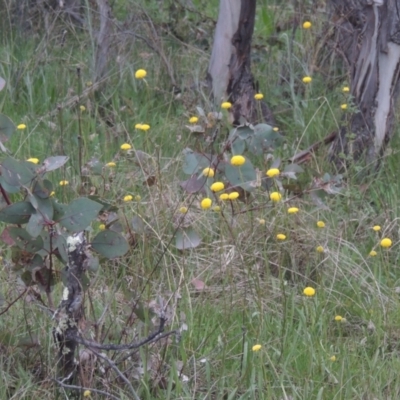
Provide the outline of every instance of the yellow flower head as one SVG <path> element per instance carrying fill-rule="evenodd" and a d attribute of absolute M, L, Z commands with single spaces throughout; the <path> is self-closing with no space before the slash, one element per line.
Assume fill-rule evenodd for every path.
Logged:
<path fill-rule="evenodd" d="M 17 127 L 18 130 L 22 130 L 26 129 L 26 125 L 24 124 L 19 124 Z"/>
<path fill-rule="evenodd" d="M 260 225 L 265 225 L 266 222 L 265 219 L 259 219 L 258 221 Z"/>
<path fill-rule="evenodd" d="M 381 247 L 386 248 L 388 248 L 392 246 L 392 240 L 388 238 L 383 238 L 380 243 Z"/>
<path fill-rule="evenodd" d="M 208 209 L 210 208 L 212 204 L 212 200 L 209 198 L 205 198 L 201 201 L 201 205 L 200 203 L 202 209 Z"/>
<path fill-rule="evenodd" d="M 129 202 L 133 200 L 133 196 L 131 195 L 126 195 L 125 197 L 124 195 L 123 201 L 125 202 Z"/>
<path fill-rule="evenodd" d="M 288 213 L 290 214 L 294 214 L 298 212 L 300 210 L 296 207 L 291 207 L 288 209 Z"/>
<path fill-rule="evenodd" d="M 141 196 L 140 195 L 136 195 L 135 197 L 135 201 L 139 202 L 141 200 Z"/>
<path fill-rule="evenodd" d="M 49 196 L 51 197 L 55 195 L 55 191 L 52 191 Z"/>
<path fill-rule="evenodd" d="M 341 106 L 340 106 L 342 110 L 346 110 L 348 106 L 347 104 L 341 104 Z"/>
<path fill-rule="evenodd" d="M 138 79 L 143 79 L 145 78 L 147 74 L 146 70 L 142 69 L 138 69 L 135 73 L 135 78 Z"/>
<path fill-rule="evenodd" d="M 106 229 L 106 225 L 104 224 L 100 224 L 99 226 L 99 230 L 105 230 Z"/>
<path fill-rule="evenodd" d="M 83 394 L 83 397 L 90 397 L 91 395 L 91 391 L 89 390 L 85 390 Z"/>
<path fill-rule="evenodd" d="M 277 127 L 273 127 L 273 131 L 278 132 L 279 130 L 279 128 Z"/>
<path fill-rule="evenodd" d="M 193 124 L 197 123 L 199 119 L 197 118 L 199 117 L 194 116 L 189 119 L 189 123 Z"/>
<path fill-rule="evenodd" d="M 87 81 L 86 84 L 87 87 L 89 87 L 93 85 L 93 82 L 91 81 Z"/>
<path fill-rule="evenodd" d="M 309 76 L 305 76 L 305 78 L 304 76 L 302 80 L 303 82 L 303 83 L 307 84 L 312 82 L 312 78 Z"/>
<path fill-rule="evenodd" d="M 377 255 L 377 252 L 375 250 L 371 250 L 369 254 L 369 256 L 373 257 Z"/>
<path fill-rule="evenodd" d="M 37 158 L 31 158 L 27 159 L 27 161 L 32 163 L 37 164 L 39 163 L 39 159 Z"/>
<path fill-rule="evenodd" d="M 316 249 L 317 252 L 322 253 L 324 252 L 324 248 L 322 246 L 318 246 Z"/>
<path fill-rule="evenodd" d="M 262 347 L 262 345 L 258 344 L 257 344 L 253 346 L 252 349 L 253 352 L 258 352 Z"/>
<path fill-rule="evenodd" d="M 339 315 L 336 315 L 335 317 L 335 321 L 339 322 L 342 321 L 343 317 Z"/>
<path fill-rule="evenodd" d="M 310 287 L 306 287 L 303 291 L 304 295 L 308 297 L 313 297 L 315 295 L 316 291 L 314 288 Z"/>
<path fill-rule="evenodd" d="M 277 240 L 281 240 L 282 241 L 286 239 L 286 235 L 282 234 L 277 234 L 276 236 Z"/>
<path fill-rule="evenodd" d="M 60 186 L 65 186 L 69 184 L 69 181 L 65 180 L 61 180 L 59 183 Z"/>
<path fill-rule="evenodd" d="M 228 109 L 232 107 L 232 104 L 229 102 L 224 102 L 221 104 L 221 108 L 226 109 Z"/>
<path fill-rule="evenodd" d="M 186 214 L 188 212 L 188 208 L 184 206 L 183 206 L 179 208 L 179 212 L 183 214 Z"/>
<path fill-rule="evenodd" d="M 221 207 L 217 205 L 218 206 L 214 206 L 213 209 L 213 211 L 218 212 L 222 211 L 221 210 Z"/>
<path fill-rule="evenodd" d="M 272 168 L 268 170 L 267 169 L 266 175 L 271 178 L 278 176 L 280 174 L 280 170 L 277 168 Z"/>
<path fill-rule="evenodd" d="M 241 155 L 236 155 L 232 157 L 230 161 L 231 165 L 235 166 L 239 166 L 243 165 L 246 161 L 245 157 L 244 157 Z"/>
<path fill-rule="evenodd" d="M 270 195 L 270 200 L 274 202 L 279 202 L 281 200 L 282 196 L 279 192 L 272 192 Z"/>
<path fill-rule="evenodd" d="M 219 196 L 220 200 L 225 201 L 223 200 L 228 200 L 229 198 L 229 194 L 225 193 L 224 193 Z"/>
<path fill-rule="evenodd" d="M 214 177 L 215 173 L 214 169 L 213 169 L 209 167 L 203 169 L 202 174 L 206 177 L 210 178 Z"/>
<path fill-rule="evenodd" d="M 330 361 L 335 362 L 336 360 L 336 356 L 334 355 L 330 357 Z"/>
<path fill-rule="evenodd" d="M 323 228 L 325 227 L 325 223 L 323 221 L 319 220 L 316 224 L 318 228 Z"/>
<path fill-rule="evenodd" d="M 150 129 L 150 125 L 146 124 L 140 124 L 140 128 L 136 128 L 144 131 L 146 131 Z"/>
<path fill-rule="evenodd" d="M 217 182 L 213 183 L 210 187 L 210 189 L 214 192 L 218 192 L 224 190 L 225 187 L 223 182 Z"/>
<path fill-rule="evenodd" d="M 350 88 L 347 86 L 346 86 L 342 88 L 342 92 L 346 93 L 350 91 Z"/>
<path fill-rule="evenodd" d="M 142 124 L 139 123 L 135 125 L 135 129 L 137 129 L 141 130 L 142 128 Z"/>
<path fill-rule="evenodd" d="M 105 164 L 107 165 L 105 166 L 110 167 L 116 167 L 116 163 L 114 162 L 109 162 Z"/>
<path fill-rule="evenodd" d="M 228 196 L 229 200 L 234 200 L 238 198 L 239 197 L 239 193 L 237 192 L 231 192 Z"/>
<path fill-rule="evenodd" d="M 374 225 L 372 229 L 376 232 L 380 231 L 381 229 L 382 228 L 378 225 Z"/>
<path fill-rule="evenodd" d="M 262 93 L 258 93 L 254 95 L 255 100 L 262 100 L 264 96 L 263 95 Z"/>
<path fill-rule="evenodd" d="M 310 29 L 312 25 L 311 22 L 307 21 L 306 20 L 303 24 L 303 28 L 306 29 Z"/>
<path fill-rule="evenodd" d="M 131 149 L 131 145 L 127 143 L 125 143 L 120 146 L 121 150 L 127 150 Z"/>
<path fill-rule="evenodd" d="M 83 105 L 80 106 L 80 111 L 83 112 L 86 110 L 86 107 Z"/>

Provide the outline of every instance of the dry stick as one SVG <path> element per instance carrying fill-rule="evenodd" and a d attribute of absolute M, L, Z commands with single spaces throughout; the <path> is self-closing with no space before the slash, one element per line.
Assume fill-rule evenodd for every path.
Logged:
<path fill-rule="evenodd" d="M 1 312 L 0 311 L 0 316 L 6 313 L 12 306 L 13 305 L 28 291 L 28 288 L 24 288 L 26 289 L 15 299 L 12 302 L 8 303 L 7 307 Z"/>

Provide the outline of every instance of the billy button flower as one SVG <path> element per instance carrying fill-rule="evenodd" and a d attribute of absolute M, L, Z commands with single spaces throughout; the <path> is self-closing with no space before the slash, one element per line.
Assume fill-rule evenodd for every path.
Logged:
<path fill-rule="evenodd" d="M 316 249 L 317 252 L 322 253 L 324 252 L 324 248 L 322 246 L 318 246 Z"/>
<path fill-rule="evenodd" d="M 135 125 L 135 129 L 141 130 L 142 128 L 142 124 L 139 123 Z"/>
<path fill-rule="evenodd" d="M 342 110 L 345 110 L 349 107 L 348 106 L 347 104 L 341 104 L 341 106 L 340 106 Z"/>
<path fill-rule="evenodd" d="M 230 161 L 231 165 L 236 166 L 240 166 L 244 164 L 246 162 L 245 157 L 244 157 L 241 155 L 236 155 L 232 157 Z"/>
<path fill-rule="evenodd" d="M 218 192 L 224 190 L 225 187 L 223 182 L 217 182 L 213 183 L 210 187 L 210 189 L 214 192 Z"/>
<path fill-rule="evenodd" d="M 221 108 L 224 109 L 228 109 L 232 107 L 232 104 L 229 102 L 224 102 L 221 104 Z"/>
<path fill-rule="evenodd" d="M 306 76 L 302 78 L 303 83 L 307 84 L 312 82 L 312 78 L 310 76 Z"/>
<path fill-rule="evenodd" d="M 211 167 L 208 167 L 204 168 L 202 172 L 203 176 L 208 177 L 206 178 L 210 178 L 214 177 L 215 173 L 214 169 L 210 168 Z"/>
<path fill-rule="evenodd" d="M 334 319 L 336 320 L 334 321 L 341 322 L 343 319 L 343 317 L 339 315 L 336 315 Z"/>
<path fill-rule="evenodd" d="M 392 240 L 388 238 L 383 238 L 380 243 L 381 247 L 386 248 L 388 248 L 392 246 Z"/>
<path fill-rule="evenodd" d="M 303 294 L 308 297 L 312 297 L 316 294 L 316 290 L 312 287 L 307 287 L 303 290 Z"/>
<path fill-rule="evenodd" d="M 268 170 L 267 169 L 266 175 L 271 178 L 278 176 L 280 174 L 280 170 L 277 168 L 272 168 Z"/>
<path fill-rule="evenodd" d="M 286 240 L 286 235 L 282 234 L 277 234 L 276 237 L 276 239 L 282 241 Z"/>
<path fill-rule="evenodd" d="M 193 124 L 197 123 L 199 119 L 197 118 L 199 117 L 194 116 L 189 119 L 189 123 Z"/>
<path fill-rule="evenodd" d="M 291 207 L 288 209 L 288 213 L 290 214 L 294 214 L 299 212 L 299 209 L 296 207 Z"/>
<path fill-rule="evenodd" d="M 311 22 L 307 21 L 305 21 L 302 26 L 303 26 L 303 29 L 310 29 L 312 26 Z"/>
<path fill-rule="evenodd" d="M 17 127 L 18 130 L 22 130 L 26 129 L 26 125 L 24 124 L 19 124 Z"/>
<path fill-rule="evenodd" d="M 219 196 L 220 200 L 224 201 L 229 199 L 229 195 L 230 194 L 224 193 Z"/>
<path fill-rule="evenodd" d="M 84 105 L 80 105 L 80 111 L 83 112 L 87 109 L 86 108 Z"/>
<path fill-rule="evenodd" d="M 144 79 L 147 75 L 147 74 L 146 70 L 142 69 L 138 69 L 135 73 L 135 78 L 138 79 Z"/>
<path fill-rule="evenodd" d="M 351 90 L 350 89 L 348 86 L 346 86 L 342 88 L 342 92 L 347 93 Z"/>
<path fill-rule="evenodd" d="M 258 352 L 260 349 L 261 351 L 262 345 L 258 344 L 257 344 L 253 346 L 252 349 L 253 352 Z"/>
<path fill-rule="evenodd" d="M 204 209 L 205 210 L 210 208 L 212 204 L 212 200 L 209 198 L 204 198 L 201 202 L 200 204 L 202 209 Z"/>
<path fill-rule="evenodd" d="M 264 96 L 263 95 L 262 93 L 258 93 L 254 95 L 254 99 L 257 100 L 262 100 Z"/>
<path fill-rule="evenodd" d="M 188 208 L 184 206 L 183 206 L 179 208 L 179 212 L 183 214 L 186 214 L 188 212 Z"/>
<path fill-rule="evenodd" d="M 273 127 L 273 131 L 276 132 L 280 131 L 279 130 L 279 128 L 277 127 Z"/>
<path fill-rule="evenodd" d="M 274 202 L 279 202 L 281 200 L 282 196 L 279 192 L 272 192 L 270 195 L 270 200 Z"/>
<path fill-rule="evenodd" d="M 146 131 L 150 129 L 150 125 L 146 124 L 136 124 L 135 128 L 139 130 L 141 130 Z"/>
<path fill-rule="evenodd" d="M 231 200 L 235 200 L 239 197 L 239 193 L 237 192 L 231 192 L 230 194 L 229 192 L 228 199 Z"/>
<path fill-rule="evenodd" d="M 39 159 L 37 158 L 30 158 L 26 160 L 28 161 L 26 162 L 30 162 L 34 164 L 38 164 L 39 163 Z"/>
<path fill-rule="evenodd" d="M 69 181 L 65 180 L 61 180 L 59 183 L 60 186 L 65 186 L 69 184 Z"/>
<path fill-rule="evenodd" d="M 106 229 L 106 225 L 104 224 L 100 224 L 99 226 L 99 230 L 101 230 L 101 231 Z"/>
<path fill-rule="evenodd" d="M 379 232 L 381 229 L 382 228 L 378 225 L 374 225 L 376 226 L 372 226 L 374 227 L 372 228 L 375 232 Z"/>
<path fill-rule="evenodd" d="M 112 167 L 116 167 L 116 163 L 114 162 L 109 162 L 105 164 L 106 166 L 112 168 Z"/>
<path fill-rule="evenodd" d="M 128 150 L 132 148 L 130 144 L 126 143 L 125 143 L 120 146 L 121 150 Z"/>
<path fill-rule="evenodd" d="M 371 250 L 369 254 L 370 257 L 375 257 L 377 254 L 378 253 L 374 250 Z"/>
<path fill-rule="evenodd" d="M 318 228 L 324 228 L 326 226 L 324 221 L 319 220 L 316 224 Z"/>
<path fill-rule="evenodd" d="M 125 202 L 129 202 L 133 200 L 133 196 L 131 195 L 126 195 L 125 197 L 124 195 L 123 201 Z"/>

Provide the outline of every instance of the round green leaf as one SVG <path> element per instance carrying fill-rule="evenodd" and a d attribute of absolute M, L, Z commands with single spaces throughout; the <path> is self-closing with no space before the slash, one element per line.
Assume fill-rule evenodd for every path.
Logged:
<path fill-rule="evenodd" d="M 201 238 L 198 234 L 193 228 L 189 227 L 190 228 L 183 229 L 179 229 L 176 233 L 175 240 L 175 244 L 177 249 L 182 250 L 193 248 L 195 248 L 199 246 L 201 242 Z"/>
<path fill-rule="evenodd" d="M 16 127 L 9 117 L 3 114 L 0 114 L 0 139 L 3 143 L 7 141 L 12 135 L 13 133 L 16 129 Z M 0 80 L 0 84 L 1 86 L 1 82 Z"/>
<path fill-rule="evenodd" d="M 125 238 L 120 234 L 116 232 L 108 230 L 106 230 L 99 233 L 93 240 L 91 244 L 92 248 L 97 252 L 103 256 L 107 258 L 111 259 L 122 256 L 129 250 L 129 246 Z"/>
<path fill-rule="evenodd" d="M 0 221 L 13 224 L 24 224 L 28 222 L 31 216 L 35 211 L 33 207 L 30 202 L 18 202 L 3 208 L 0 212 Z"/>
<path fill-rule="evenodd" d="M 227 178 L 233 187 L 238 186 L 249 192 L 253 191 L 256 187 L 256 183 L 257 175 L 255 170 L 251 162 L 246 158 L 246 162 L 241 166 L 232 166 L 231 164 L 227 164 L 225 168 L 225 173 Z"/>

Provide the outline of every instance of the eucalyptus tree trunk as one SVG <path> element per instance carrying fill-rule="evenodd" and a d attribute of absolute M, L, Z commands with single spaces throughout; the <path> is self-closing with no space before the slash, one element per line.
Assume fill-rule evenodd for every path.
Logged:
<path fill-rule="evenodd" d="M 331 148 L 331 156 L 338 166 L 344 166 L 346 158 L 359 159 L 364 158 L 367 163 L 375 163 L 392 135 L 394 119 L 394 109 L 399 89 L 400 43 L 400 0 L 330 0 L 334 12 L 333 19 L 335 23 L 335 37 L 337 49 L 348 65 L 350 72 L 350 89 L 356 111 L 346 115 L 344 123 Z"/>
<path fill-rule="evenodd" d="M 251 43 L 254 27 L 256 7 L 256 0 L 220 0 L 220 7 L 210 62 L 208 70 L 208 80 L 211 87 L 214 102 L 218 104 L 225 100 L 231 101 L 232 105 L 233 124 L 238 125 L 245 121 L 254 123 L 264 121 L 272 123 L 273 119 L 271 112 L 265 103 L 256 101 L 253 96 L 257 93 L 253 76 L 251 72 Z"/>

